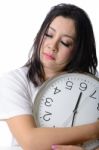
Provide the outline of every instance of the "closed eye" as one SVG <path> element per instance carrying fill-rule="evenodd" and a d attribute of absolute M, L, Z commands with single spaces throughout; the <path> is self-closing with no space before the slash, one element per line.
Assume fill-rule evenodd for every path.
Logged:
<path fill-rule="evenodd" d="M 72 45 L 70 43 L 66 43 L 62 41 L 60 42 L 66 47 L 70 47 Z"/>
<path fill-rule="evenodd" d="M 53 36 L 47 33 L 45 33 L 45 36 L 52 38 Z"/>

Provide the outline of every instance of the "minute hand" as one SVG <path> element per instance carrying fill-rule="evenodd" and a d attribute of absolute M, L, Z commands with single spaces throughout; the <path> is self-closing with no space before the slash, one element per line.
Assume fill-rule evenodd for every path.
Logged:
<path fill-rule="evenodd" d="M 72 124 L 71 126 L 73 126 L 76 113 L 77 113 L 77 109 L 80 101 L 81 100 L 82 92 L 80 92 L 77 102 L 73 111 L 73 115 Z"/>

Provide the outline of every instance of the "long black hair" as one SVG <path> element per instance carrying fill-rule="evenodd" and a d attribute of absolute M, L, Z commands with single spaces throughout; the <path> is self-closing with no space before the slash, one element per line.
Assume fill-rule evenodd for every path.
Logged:
<path fill-rule="evenodd" d="M 59 4 L 51 8 L 44 21 L 42 24 L 40 29 L 35 38 L 32 48 L 32 54 L 27 63 L 26 64 L 29 68 L 27 77 L 33 82 L 35 86 L 41 85 L 45 80 L 45 75 L 43 67 L 41 62 L 40 61 L 40 48 L 45 34 L 49 27 L 49 26 L 54 19 L 58 16 L 62 16 L 66 18 L 70 18 L 73 19 L 74 23 L 75 23 L 76 35 L 75 53 L 74 54 L 71 61 L 64 67 L 63 71 L 72 72 L 80 72 L 78 71 L 86 72 L 94 74 L 96 73 L 97 62 L 96 49 L 95 40 L 92 25 L 90 20 L 87 14 L 84 10 L 77 6 L 71 4 L 67 4 L 61 3 L 63 4 Z"/>

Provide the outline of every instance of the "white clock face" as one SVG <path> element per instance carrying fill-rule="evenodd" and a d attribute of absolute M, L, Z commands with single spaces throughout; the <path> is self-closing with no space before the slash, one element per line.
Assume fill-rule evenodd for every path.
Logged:
<path fill-rule="evenodd" d="M 99 117 L 99 80 L 92 77 L 88 75 L 76 73 L 67 73 L 69 74 L 64 74 L 54 78 L 45 83 L 41 88 L 35 98 L 33 109 L 34 111 L 34 115 L 37 125 L 41 127 L 62 127 L 73 126 L 77 125 L 90 123 L 96 121 Z"/>

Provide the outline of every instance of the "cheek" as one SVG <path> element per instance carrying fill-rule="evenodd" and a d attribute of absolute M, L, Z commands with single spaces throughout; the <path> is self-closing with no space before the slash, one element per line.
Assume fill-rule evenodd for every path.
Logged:
<path fill-rule="evenodd" d="M 42 55 L 44 47 L 44 43 L 45 45 L 44 41 L 43 39 L 43 41 L 40 48 L 40 55 Z"/>
<path fill-rule="evenodd" d="M 46 45 L 47 42 L 46 37 L 45 37 L 42 42 L 42 46 L 43 48 L 45 44 Z"/>
<path fill-rule="evenodd" d="M 44 42 L 42 42 L 40 50 L 41 52 L 44 46 Z"/>
<path fill-rule="evenodd" d="M 67 59 L 71 59 L 72 55 L 72 50 L 68 49 L 70 50 L 65 50 L 61 55 L 61 59 L 66 60 Z"/>

